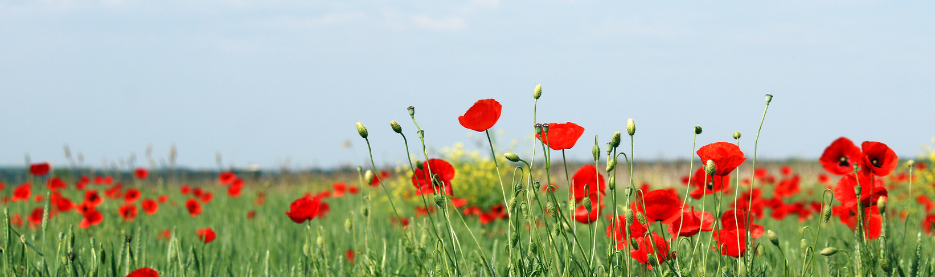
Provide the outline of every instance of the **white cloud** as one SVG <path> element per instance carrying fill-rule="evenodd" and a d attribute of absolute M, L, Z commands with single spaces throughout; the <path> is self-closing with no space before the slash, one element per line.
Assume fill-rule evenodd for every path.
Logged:
<path fill-rule="evenodd" d="M 465 19 L 460 16 L 450 16 L 438 19 L 432 18 L 426 15 L 417 15 L 411 17 L 411 21 L 418 27 L 424 29 L 430 30 L 447 31 L 455 31 L 460 30 L 465 28 L 466 24 Z"/>

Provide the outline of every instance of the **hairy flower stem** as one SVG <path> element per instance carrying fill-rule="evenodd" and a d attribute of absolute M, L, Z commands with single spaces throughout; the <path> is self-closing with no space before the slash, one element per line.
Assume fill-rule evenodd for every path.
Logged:
<path fill-rule="evenodd" d="M 680 208 L 680 215 L 684 213 L 684 208 L 688 201 L 689 193 L 691 189 L 691 179 L 693 176 L 693 163 L 695 152 L 697 133 L 693 133 L 693 137 L 692 148 L 689 156 L 689 160 L 690 164 L 688 176 L 688 181 L 686 184 L 686 189 L 682 204 Z M 683 223 L 684 218 L 680 218 L 679 225 L 678 233 L 680 234 Z M 678 260 L 677 254 L 675 258 L 676 262 L 676 265 L 681 273 L 681 265 Z M 691 256 L 690 259 L 694 259 Z"/>
<path fill-rule="evenodd" d="M 758 141 L 762 128 L 772 97 L 771 95 L 767 95 L 767 101 L 764 110 L 757 132 L 754 143 L 754 148 L 753 161 L 751 165 L 751 176 L 755 176 L 755 166 L 757 159 Z M 753 198 L 753 190 L 755 186 L 756 178 L 751 178 L 748 203 L 746 213 L 748 217 L 751 211 Z M 750 219 L 745 223 L 745 227 L 746 233 L 745 242 L 747 246 L 748 251 L 752 251 L 751 245 L 752 241 L 750 238 L 751 233 L 749 228 L 750 224 Z"/>
<path fill-rule="evenodd" d="M 488 142 L 496 169 L 498 179 L 500 186 L 501 192 L 507 212 L 509 225 L 508 228 L 508 238 L 512 239 L 512 233 L 514 228 L 513 221 L 513 213 L 509 207 L 509 203 L 505 195 L 505 191 L 498 163 L 490 134 L 488 129 L 485 132 Z M 509 252 L 510 264 L 514 262 L 513 258 L 514 256 L 512 243 L 509 248 Z"/>

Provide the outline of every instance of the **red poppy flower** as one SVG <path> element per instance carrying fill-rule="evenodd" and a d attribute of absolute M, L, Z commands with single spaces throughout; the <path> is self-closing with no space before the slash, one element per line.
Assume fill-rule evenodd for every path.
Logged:
<path fill-rule="evenodd" d="M 285 213 L 294 223 L 300 224 L 308 220 L 311 220 L 318 216 L 321 202 L 321 199 L 317 197 L 312 198 L 307 196 L 298 199 L 290 204 L 290 210 Z"/>
<path fill-rule="evenodd" d="M 573 189 L 573 195 L 576 202 L 580 202 L 584 197 L 588 196 L 593 203 L 597 203 L 600 198 L 598 194 L 603 195 L 606 188 L 603 176 L 597 173 L 597 169 L 594 165 L 588 164 L 581 167 L 572 177 Z"/>
<path fill-rule="evenodd" d="M 213 198 L 213 193 L 209 192 L 205 192 L 198 198 L 202 201 L 200 202 L 206 203 L 204 204 L 210 203 Z"/>
<path fill-rule="evenodd" d="M 202 208 L 200 203 L 194 199 L 193 198 L 189 198 L 186 202 L 185 206 L 186 206 L 187 211 L 188 210 L 191 217 L 195 217 L 201 214 L 202 212 Z"/>
<path fill-rule="evenodd" d="M 467 200 L 455 197 L 452 197 L 451 200 L 452 204 L 457 208 L 459 208 L 467 204 L 468 203 Z"/>
<path fill-rule="evenodd" d="M 242 190 L 245 185 L 245 182 L 241 179 L 239 178 L 235 178 L 235 179 L 230 185 L 227 192 L 228 196 L 232 198 L 239 198 L 241 194 Z"/>
<path fill-rule="evenodd" d="M 588 224 L 592 223 L 596 221 L 600 218 L 601 211 L 604 205 L 598 205 L 596 203 L 592 205 L 592 209 L 589 213 L 585 206 L 578 206 L 575 211 L 574 215 L 574 219 L 579 222 L 584 224 Z"/>
<path fill-rule="evenodd" d="M 146 199 L 142 201 L 141 206 L 143 210 L 147 215 L 151 215 L 155 214 L 158 210 L 158 206 L 157 202 L 151 199 Z"/>
<path fill-rule="evenodd" d="M 845 137 L 841 137 L 834 141 L 825 149 L 820 158 L 819 161 L 827 172 L 836 175 L 844 175 L 853 172 L 853 163 L 858 163 L 862 157 L 861 151 L 852 141 Z"/>
<path fill-rule="evenodd" d="M 782 175 L 788 175 L 792 174 L 792 170 L 789 166 L 785 165 L 783 165 L 780 167 L 780 171 Z"/>
<path fill-rule="evenodd" d="M 474 215 L 479 215 L 483 212 L 479 207 L 475 206 L 470 206 L 466 208 L 461 212 L 465 215 L 469 215 L 467 216 Z"/>
<path fill-rule="evenodd" d="M 430 159 L 427 161 L 423 162 L 423 168 L 416 168 L 413 176 L 411 179 L 413 184 L 417 189 L 417 195 L 428 194 L 433 194 L 443 190 L 447 194 L 451 194 L 452 189 L 450 181 L 455 177 L 455 170 L 453 166 L 446 161 L 439 159 Z M 442 183 L 441 188 L 432 185 L 431 179 Z M 429 176 L 429 171 L 435 176 L 434 180 L 430 174 Z"/>
<path fill-rule="evenodd" d="M 641 224 L 635 219 L 630 226 L 626 226 L 625 215 L 618 215 L 617 219 L 607 228 L 606 235 L 609 238 L 614 238 L 612 239 L 618 243 L 614 246 L 619 249 L 625 249 L 629 247 L 629 239 L 634 238 L 643 237 L 647 231 L 646 227 Z M 627 235 L 627 229 L 629 229 L 629 238 Z"/>
<path fill-rule="evenodd" d="M 60 192 L 56 192 L 50 195 L 50 200 L 52 204 L 52 212 L 56 213 L 61 212 L 66 212 L 74 209 L 75 205 L 71 200 L 66 197 L 62 196 Z"/>
<path fill-rule="evenodd" d="M 30 199 L 31 195 L 31 185 L 29 182 L 25 182 L 14 190 L 13 195 L 11 198 L 11 201 L 27 201 Z"/>
<path fill-rule="evenodd" d="M 395 225 L 398 224 L 402 226 L 403 228 L 407 228 L 409 226 L 410 222 L 408 218 L 404 217 L 399 219 L 396 217 L 391 217 L 391 224 Z"/>
<path fill-rule="evenodd" d="M 870 241 L 880 237 L 882 225 L 882 218 L 876 205 L 872 206 L 866 207 L 863 213 L 864 217 L 863 225 L 865 229 L 864 233 Z M 852 212 L 845 223 L 853 230 L 857 229 L 858 220 L 859 216 Z"/>
<path fill-rule="evenodd" d="M 464 115 L 458 117 L 460 124 L 464 127 L 475 131 L 482 132 L 494 126 L 500 117 L 502 107 L 500 103 L 493 99 L 482 99 L 475 102 L 473 106 L 466 111 Z"/>
<path fill-rule="evenodd" d="M 389 172 L 385 170 L 381 170 L 378 176 L 374 176 L 373 180 L 371 181 L 370 186 L 374 187 L 379 185 L 380 182 L 383 181 L 387 180 L 390 176 L 390 172 Z"/>
<path fill-rule="evenodd" d="M 129 188 L 126 192 L 124 197 L 125 203 L 130 203 L 128 204 L 136 203 L 139 199 L 141 197 L 141 193 L 139 189 L 133 188 Z"/>
<path fill-rule="evenodd" d="M 104 198 L 100 197 L 100 196 L 97 191 L 93 190 L 89 190 L 85 193 L 84 202 L 89 204 L 91 208 L 92 207 L 96 207 L 100 205 L 104 202 Z"/>
<path fill-rule="evenodd" d="M 165 240 L 167 241 L 171 239 L 171 235 L 172 235 L 171 231 L 169 229 L 165 229 L 161 231 L 160 231 L 156 238 L 159 240 Z"/>
<path fill-rule="evenodd" d="M 416 212 L 415 215 L 416 217 L 425 216 L 429 214 L 429 213 L 433 213 L 436 211 L 435 210 L 434 206 L 429 206 L 428 209 L 421 207 L 415 207 Z"/>
<path fill-rule="evenodd" d="M 333 196 L 336 197 L 343 197 L 348 186 L 344 183 L 339 183 L 341 182 L 333 184 Z"/>
<path fill-rule="evenodd" d="M 166 203 L 164 202 L 168 201 L 168 196 L 166 195 L 160 195 L 157 199 L 159 203 Z"/>
<path fill-rule="evenodd" d="M 86 229 L 98 224 L 102 223 L 104 218 L 102 213 L 92 207 L 83 213 L 83 218 L 79 224 L 79 227 Z"/>
<path fill-rule="evenodd" d="M 478 218 L 481 223 L 485 225 L 490 223 L 497 219 L 497 216 L 492 214 L 493 213 L 488 213 L 484 212 L 486 213 L 481 213 Z"/>
<path fill-rule="evenodd" d="M 32 224 L 37 226 L 42 224 L 41 223 L 43 218 L 43 214 L 44 210 L 42 207 L 36 207 L 32 212 L 27 218 L 28 221 Z"/>
<path fill-rule="evenodd" d="M 137 214 L 138 214 L 138 210 L 136 206 L 132 204 L 126 204 L 122 206 L 121 206 L 118 211 L 125 221 L 129 222 L 133 222 L 134 221 Z"/>
<path fill-rule="evenodd" d="M 35 164 L 30 165 L 30 173 L 36 176 L 42 176 L 47 174 L 50 170 L 50 165 L 47 163 L 39 163 Z"/>
<path fill-rule="evenodd" d="M 631 257 L 641 263 L 652 267 L 648 263 L 648 255 L 651 253 L 655 255 L 657 260 L 660 264 L 671 258 L 668 242 L 661 236 L 655 233 L 651 233 L 648 237 L 640 237 L 636 239 L 638 246 L 638 248 L 630 252 Z M 652 238 L 652 242 L 648 240 Z"/>
<path fill-rule="evenodd" d="M 800 186 L 799 184 L 801 179 L 799 175 L 794 175 L 792 178 L 784 179 L 777 184 L 774 189 L 774 197 L 786 198 L 794 195 L 800 192 Z"/>
<path fill-rule="evenodd" d="M 859 160 L 862 171 L 867 171 L 873 174 L 873 175 L 882 177 L 890 174 L 896 167 L 898 162 L 898 158 L 894 151 L 885 144 L 884 143 L 869 141 L 864 141 L 861 146 L 863 157 Z"/>
<path fill-rule="evenodd" d="M 11 224 L 18 227 L 23 225 L 23 220 L 20 214 L 18 213 L 17 213 L 13 215 L 10 220 Z"/>
<path fill-rule="evenodd" d="M 191 188 L 187 185 L 184 185 L 184 184 L 180 187 L 180 191 L 182 195 L 187 195 L 191 192 Z"/>
<path fill-rule="evenodd" d="M 196 188 L 192 189 L 192 195 L 196 197 L 201 197 L 201 196 L 204 192 L 202 188 Z"/>
<path fill-rule="evenodd" d="M 824 174 L 820 174 L 819 173 L 818 178 L 819 183 L 824 184 L 826 184 L 830 182 L 830 178 L 828 175 Z"/>
<path fill-rule="evenodd" d="M 927 234 L 931 234 L 933 226 L 934 228 L 935 226 L 935 214 L 929 214 L 923 219 L 922 224 L 921 226 L 923 231 Z M 20 224 L 22 224 L 21 222 L 20 220 Z"/>
<path fill-rule="evenodd" d="M 705 163 L 709 160 L 712 160 L 715 164 L 716 171 L 715 176 L 724 176 L 729 174 L 746 160 L 743 153 L 737 145 L 726 142 L 716 142 L 704 146 L 698 149 L 697 153 L 703 163 Z"/>
<path fill-rule="evenodd" d="M 226 172 L 221 172 L 218 177 L 219 178 L 219 182 L 223 185 L 227 185 L 232 183 L 237 177 L 236 176 L 233 172 L 229 171 L 224 171 Z"/>
<path fill-rule="evenodd" d="M 119 183 L 104 191 L 104 196 L 112 199 L 116 199 L 121 198 L 122 194 L 123 186 L 121 183 Z"/>
<path fill-rule="evenodd" d="M 137 168 L 134 172 L 135 175 L 137 179 L 141 180 L 146 179 L 149 173 L 147 169 L 140 167 L 142 168 Z"/>
<path fill-rule="evenodd" d="M 133 271 L 128 275 L 125 277 L 159 277 L 158 272 L 152 269 L 148 268 L 141 268 Z"/>
<path fill-rule="evenodd" d="M 883 179 L 875 177 L 868 172 L 861 171 L 857 173 L 849 173 L 840 179 L 834 189 L 835 194 L 835 198 L 848 208 L 853 208 L 857 206 L 857 201 L 861 201 L 863 207 L 867 207 L 876 203 L 879 197 L 889 195 L 884 186 Z M 859 200 L 854 190 L 858 183 L 862 188 Z M 872 193 L 873 199 L 870 198 Z"/>
<path fill-rule="evenodd" d="M 359 188 L 356 186 L 351 186 L 348 188 L 348 192 L 352 193 L 350 194 L 355 194 L 359 193 Z"/>
<path fill-rule="evenodd" d="M 95 176 L 93 180 L 94 184 L 95 184 L 99 185 L 104 183 L 104 180 L 103 176 Z"/>
<path fill-rule="evenodd" d="M 730 175 L 718 176 L 707 175 L 703 167 L 699 167 L 693 176 L 690 181 L 692 186 L 697 188 L 688 194 L 695 199 L 700 199 L 704 195 L 710 195 L 715 193 L 729 190 L 730 186 Z"/>
<path fill-rule="evenodd" d="M 199 237 L 197 238 L 207 244 L 215 240 L 216 236 L 216 233 L 210 228 L 203 228 L 196 231 L 196 235 Z"/>
<path fill-rule="evenodd" d="M 75 188 L 78 190 L 82 190 L 86 189 L 87 186 L 89 182 L 90 182 L 88 177 L 86 176 L 82 176 L 80 180 L 75 184 Z"/>
<path fill-rule="evenodd" d="M 712 226 L 715 220 L 714 216 L 708 212 L 704 211 L 695 211 L 693 206 L 690 210 L 686 210 L 679 216 L 675 216 L 666 221 L 670 222 L 667 230 L 670 234 L 685 237 L 690 237 L 695 235 L 702 231 L 710 231 L 714 228 Z"/>
<path fill-rule="evenodd" d="M 255 210 L 251 210 L 247 212 L 247 218 L 248 220 L 252 220 L 255 219 L 256 213 L 256 211 Z"/>
<path fill-rule="evenodd" d="M 103 180 L 103 183 L 107 185 L 109 185 L 113 183 L 113 177 L 111 176 L 105 176 Z"/>
<path fill-rule="evenodd" d="M 676 193 L 670 190 L 664 190 L 660 189 L 651 191 L 642 195 L 638 194 L 638 201 L 633 204 L 635 212 L 643 213 L 647 221 L 652 222 L 663 221 L 678 215 L 681 211 L 682 206 Z M 643 209 L 643 205 L 645 205 L 645 212 Z"/>
<path fill-rule="evenodd" d="M 723 213 L 721 217 L 721 223 L 723 228 L 728 230 L 739 229 L 745 229 L 749 220 L 750 236 L 755 239 L 761 237 L 765 230 L 763 226 L 752 223 L 753 218 L 752 214 L 748 216 L 744 210 L 736 210 L 732 209 Z"/>
<path fill-rule="evenodd" d="M 926 196 L 925 195 L 921 195 L 917 197 L 917 202 L 925 207 L 926 212 L 929 212 L 935 208 L 935 202 L 934 202 Z"/>
<path fill-rule="evenodd" d="M 53 191 L 53 192 L 61 189 L 65 189 L 67 187 L 67 183 L 64 182 L 64 181 L 57 177 L 52 177 L 47 180 L 46 185 L 49 190 Z"/>
<path fill-rule="evenodd" d="M 543 191 L 541 192 L 556 192 L 557 190 L 557 185 L 555 184 L 550 184 L 546 186 L 542 186 L 541 190 Z"/>
<path fill-rule="evenodd" d="M 349 263 L 354 263 L 354 251 L 352 250 L 348 250 L 345 252 L 346 260 Z"/>
<path fill-rule="evenodd" d="M 497 218 L 508 218 L 508 213 L 506 213 L 505 208 L 503 204 L 496 204 L 492 206 L 491 206 L 489 210 L 489 213 Z"/>
<path fill-rule="evenodd" d="M 724 229 L 715 231 L 713 239 L 718 243 L 711 249 L 722 255 L 733 257 L 741 257 L 745 255 L 746 251 L 746 230 L 741 228 L 739 229 Z"/>
<path fill-rule="evenodd" d="M 548 134 L 544 131 L 536 135 L 537 138 L 547 144 L 552 150 L 561 150 L 573 148 L 577 141 L 583 133 L 585 129 L 577 124 L 570 122 L 565 123 L 548 123 Z"/>

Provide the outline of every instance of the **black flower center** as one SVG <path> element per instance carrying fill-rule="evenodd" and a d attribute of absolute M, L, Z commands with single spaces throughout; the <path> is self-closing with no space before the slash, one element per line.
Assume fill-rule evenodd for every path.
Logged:
<path fill-rule="evenodd" d="M 841 156 L 839 159 L 839 166 L 845 167 L 850 165 L 848 161 L 848 157 L 844 156 Z"/>
<path fill-rule="evenodd" d="M 875 158 L 871 160 L 871 162 L 874 166 L 878 166 L 879 162 L 879 159 L 877 158 Z"/>

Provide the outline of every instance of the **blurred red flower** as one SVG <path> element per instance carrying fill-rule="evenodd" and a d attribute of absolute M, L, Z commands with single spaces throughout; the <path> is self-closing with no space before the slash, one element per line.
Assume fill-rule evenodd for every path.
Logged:
<path fill-rule="evenodd" d="M 157 199 L 159 203 L 166 203 L 164 202 L 168 201 L 168 196 L 166 195 L 160 195 Z"/>
<path fill-rule="evenodd" d="M 20 214 L 18 213 L 17 213 L 13 215 L 10 220 L 11 224 L 18 227 L 24 225 L 23 220 Z"/>
<path fill-rule="evenodd" d="M 36 207 L 30 214 L 27 219 L 32 225 L 36 225 L 37 226 L 41 225 L 42 222 L 44 209 L 41 207 Z"/>
<path fill-rule="evenodd" d="M 216 233 L 210 228 L 197 229 L 196 234 L 199 237 L 197 238 L 207 244 L 215 240 L 216 236 Z"/>
<path fill-rule="evenodd" d="M 31 189 L 31 185 L 29 182 L 25 182 L 14 190 L 13 195 L 11 198 L 11 201 L 29 201 L 30 198 L 32 193 Z"/>
<path fill-rule="evenodd" d="M 854 208 L 857 206 L 857 201 L 861 201 L 863 207 L 867 207 L 871 205 L 875 205 L 879 197 L 889 195 L 884 186 L 883 179 L 875 177 L 867 172 L 861 171 L 856 173 L 850 173 L 841 178 L 836 185 L 834 189 L 834 193 L 835 199 L 841 202 L 845 207 Z M 855 187 L 859 184 L 862 188 L 859 200 L 855 192 Z M 873 199 L 870 198 L 872 193 Z"/>
<path fill-rule="evenodd" d="M 373 187 L 378 186 L 381 181 L 384 182 L 390 177 L 390 173 L 389 172 L 385 170 L 381 170 L 378 175 L 379 176 L 375 176 L 369 185 Z"/>
<path fill-rule="evenodd" d="M 187 185 L 183 184 L 180 188 L 180 191 L 182 195 L 187 195 L 191 192 L 191 188 Z"/>
<path fill-rule="evenodd" d="M 934 228 L 935 226 L 935 214 L 928 214 L 922 221 L 921 226 L 923 231 L 927 234 L 931 234 L 933 226 Z M 21 222 L 20 220 L 20 224 L 22 224 Z"/>
<path fill-rule="evenodd" d="M 721 224 L 723 228 L 728 230 L 739 229 L 746 230 L 749 221 L 750 236 L 755 239 L 761 237 L 765 230 L 763 226 L 752 223 L 753 219 L 752 215 L 748 216 L 744 210 L 737 210 L 733 209 L 724 212 L 721 217 Z"/>
<path fill-rule="evenodd" d="M 718 192 L 730 190 L 730 175 L 718 176 L 707 175 L 703 167 L 699 167 L 693 175 L 690 181 L 692 186 L 697 188 L 689 193 L 690 196 L 695 199 L 700 199 L 704 195 L 710 195 Z"/>
<path fill-rule="evenodd" d="M 844 175 L 854 171 L 853 164 L 859 162 L 862 157 L 861 151 L 852 141 L 845 137 L 840 137 L 834 141 L 825 149 L 820 158 L 819 161 L 827 172 L 836 175 Z"/>
<path fill-rule="evenodd" d="M 476 102 L 466 111 L 464 115 L 458 117 L 460 124 L 465 128 L 480 132 L 483 132 L 495 125 L 499 118 L 500 118 L 502 107 L 500 103 L 493 99 L 483 99 Z"/>
<path fill-rule="evenodd" d="M 653 268 L 648 263 L 648 255 L 651 254 L 655 255 L 656 259 L 659 264 L 663 263 L 671 257 L 668 242 L 661 236 L 655 233 L 650 233 L 649 238 L 645 237 L 639 237 L 636 239 L 638 247 L 630 252 L 631 257 L 642 264 L 646 265 L 650 268 Z"/>
<path fill-rule="evenodd" d="M 141 193 L 139 189 L 133 188 L 129 188 L 126 192 L 124 196 L 125 203 L 132 204 L 137 202 L 141 196 Z"/>
<path fill-rule="evenodd" d="M 93 208 L 89 208 L 83 212 L 83 216 L 84 216 L 80 223 L 78 227 L 86 229 L 92 226 L 102 223 L 104 218 L 102 213 L 97 210 Z"/>
<path fill-rule="evenodd" d="M 634 238 L 643 237 L 647 231 L 646 227 L 641 224 L 636 220 L 633 220 L 632 225 L 627 226 L 624 215 L 618 215 L 617 219 L 615 220 L 607 227 L 606 236 L 617 242 L 615 247 L 619 249 L 625 249 L 629 247 L 629 239 Z M 629 229 L 629 238 L 627 235 L 627 229 Z"/>
<path fill-rule="evenodd" d="M 199 198 L 201 202 L 206 203 L 204 204 L 210 203 L 213 198 L 213 193 L 209 192 L 204 192 Z"/>
<path fill-rule="evenodd" d="M 352 250 L 348 250 L 345 252 L 346 260 L 349 263 L 354 263 L 354 251 Z"/>
<path fill-rule="evenodd" d="M 690 210 L 686 210 L 679 215 L 673 217 L 666 221 L 670 222 L 667 230 L 670 234 L 685 237 L 690 237 L 695 235 L 702 231 L 709 231 L 713 230 L 712 224 L 714 223 L 715 219 L 713 215 L 705 211 L 695 211 L 693 206 Z"/>
<path fill-rule="evenodd" d="M 141 268 L 131 272 L 125 277 L 159 277 L 158 273 L 154 270 L 149 268 Z"/>
<path fill-rule="evenodd" d="M 229 171 L 224 171 L 226 172 L 221 172 L 219 175 L 219 181 L 222 185 L 226 185 L 230 184 L 237 178 L 235 174 L 234 173 Z"/>
<path fill-rule="evenodd" d="M 574 215 L 574 219 L 579 222 L 584 224 L 588 224 L 592 223 L 596 221 L 600 218 L 601 211 L 604 205 L 602 204 L 598 205 L 596 201 L 592 206 L 590 213 L 584 206 L 578 206 L 575 211 Z"/>
<path fill-rule="evenodd" d="M 536 135 L 537 139 L 548 145 L 552 150 L 561 150 L 573 148 L 577 141 L 583 133 L 585 129 L 577 124 L 570 122 L 565 123 L 548 123 L 548 134 L 544 130 L 539 134 Z"/>
<path fill-rule="evenodd" d="M 714 175 L 719 176 L 724 176 L 729 174 L 746 160 L 743 153 L 737 145 L 727 142 L 716 142 L 704 146 L 698 149 L 697 153 L 703 163 L 705 163 L 709 160 L 712 160 L 715 164 L 716 171 Z"/>
<path fill-rule="evenodd" d="M 682 206 L 676 193 L 670 190 L 659 189 L 651 191 L 642 195 L 638 194 L 638 201 L 633 203 L 634 212 L 643 213 L 648 222 L 656 222 L 663 221 L 678 215 L 681 212 Z"/>
<path fill-rule="evenodd" d="M 140 167 L 142 168 L 137 168 L 134 172 L 135 175 L 137 179 L 141 180 L 146 179 L 149 173 L 147 169 Z"/>
<path fill-rule="evenodd" d="M 713 235 L 714 240 L 718 243 L 714 246 L 711 249 L 722 255 L 733 257 L 741 257 L 745 255 L 746 251 L 746 230 L 741 228 L 739 229 L 724 229 L 715 231 Z"/>
<path fill-rule="evenodd" d="M 137 208 L 134 204 L 125 204 L 120 207 L 118 211 L 125 221 L 130 222 L 134 222 L 135 218 L 138 213 L 138 209 Z"/>
<path fill-rule="evenodd" d="M 104 198 L 100 197 L 100 196 L 97 191 L 93 190 L 89 190 L 85 192 L 84 202 L 89 204 L 90 207 L 96 207 L 100 205 L 104 202 Z"/>
<path fill-rule="evenodd" d="M 188 210 L 191 217 L 195 217 L 201 214 L 202 212 L 202 208 L 200 203 L 194 199 L 193 198 L 189 198 L 186 202 L 185 206 L 187 210 Z"/>
<path fill-rule="evenodd" d="M 49 164 L 44 162 L 45 163 L 40 163 L 32 164 L 30 167 L 30 173 L 35 176 L 42 176 L 47 174 L 50 170 L 50 166 Z"/>
<path fill-rule="evenodd" d="M 308 220 L 312 220 L 317 216 L 319 216 L 319 210 L 321 207 L 321 199 L 318 197 L 310 197 L 306 196 L 298 199 L 290 204 L 290 210 L 285 213 L 294 223 L 300 224 Z"/>
<path fill-rule="evenodd" d="M 146 198 L 148 199 L 143 200 L 141 204 L 141 206 L 143 210 L 147 215 L 151 215 L 155 214 L 158 210 L 158 204 L 156 201 Z"/>
<path fill-rule="evenodd" d="M 247 212 L 247 218 L 248 220 L 252 220 L 255 219 L 256 213 L 256 211 L 255 210 L 251 210 Z"/>
<path fill-rule="evenodd" d="M 52 177 L 47 180 L 46 185 L 49 190 L 53 191 L 53 192 L 58 190 L 67 188 L 67 183 L 57 177 Z"/>
<path fill-rule="evenodd" d="M 865 229 L 863 233 L 870 241 L 880 237 L 882 225 L 882 218 L 876 205 L 865 207 L 863 214 L 864 217 L 862 225 Z M 850 214 L 845 223 L 853 230 L 857 230 L 858 218 L 859 218 L 853 209 Z"/>

